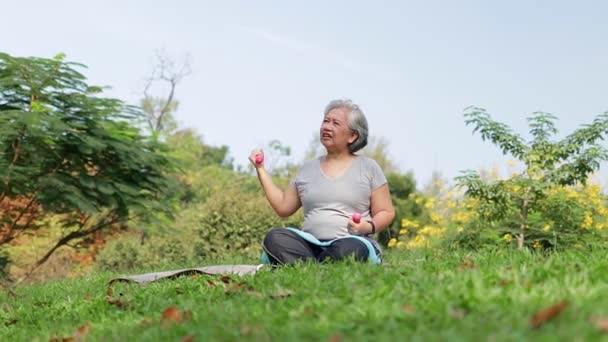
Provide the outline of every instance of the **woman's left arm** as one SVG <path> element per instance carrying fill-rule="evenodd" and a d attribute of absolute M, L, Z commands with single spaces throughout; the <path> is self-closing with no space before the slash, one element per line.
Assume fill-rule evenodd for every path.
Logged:
<path fill-rule="evenodd" d="M 354 235 L 367 235 L 380 232 L 387 228 L 392 222 L 394 220 L 395 214 L 389 190 L 388 185 L 384 184 L 372 192 L 371 197 L 371 213 L 373 225 L 368 221 L 362 220 L 358 223 L 354 222 L 352 217 L 349 221 L 349 232 Z"/>
<path fill-rule="evenodd" d="M 371 212 L 372 220 L 375 226 L 375 232 L 378 233 L 384 230 L 391 224 L 395 217 L 395 213 L 392 202 L 389 189 L 387 182 L 372 192 L 371 197 Z M 371 226 L 369 231 L 371 234 Z"/>

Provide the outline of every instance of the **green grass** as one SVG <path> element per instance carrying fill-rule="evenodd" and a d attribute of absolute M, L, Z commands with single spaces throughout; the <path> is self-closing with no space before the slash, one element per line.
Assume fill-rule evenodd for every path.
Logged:
<path fill-rule="evenodd" d="M 388 255 L 383 266 L 347 262 L 323 265 L 309 264 L 264 271 L 254 276 L 234 277 L 226 285 L 216 277 L 196 276 L 162 281 L 144 286 L 129 284 L 113 284 L 115 299 L 121 294 L 125 307 L 109 304 L 106 298 L 107 282 L 114 274 L 95 274 L 81 279 L 52 282 L 14 289 L 14 295 L 4 291 L 0 296 L 0 341 L 47 341 L 51 338 L 71 337 L 79 327 L 87 323 L 92 326 L 85 340 L 147 340 L 178 341 L 187 336 L 194 336 L 197 341 L 270 340 L 339 340 L 343 341 L 380 340 L 468 340 L 595 340 L 608 339 L 593 323 L 594 318 L 608 318 L 608 260 L 606 251 L 574 252 L 546 255 L 514 251 L 480 253 L 451 253 L 393 252 Z M 529 320 L 534 313 L 563 300 L 568 301 L 568 306 L 561 314 L 536 329 L 530 327 Z M 169 305 L 191 313 L 191 317 L 179 323 L 170 324 L 161 321 L 161 314 Z M 291 296 L 272 298 L 290 291 Z M 215 286 L 209 284 L 208 279 L 213 279 Z"/>

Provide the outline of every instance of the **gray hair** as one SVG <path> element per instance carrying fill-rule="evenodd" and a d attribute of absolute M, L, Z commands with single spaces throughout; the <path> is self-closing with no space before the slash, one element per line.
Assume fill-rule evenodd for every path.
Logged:
<path fill-rule="evenodd" d="M 333 100 L 325 107 L 324 116 L 327 116 L 332 109 L 343 108 L 349 112 L 348 119 L 348 125 L 351 130 L 357 132 L 358 138 L 352 143 L 348 147 L 351 153 L 354 153 L 360 150 L 366 146 L 368 142 L 368 136 L 369 132 L 368 125 L 366 118 L 362 111 L 357 104 L 355 104 L 349 99 L 345 99 L 341 100 Z"/>

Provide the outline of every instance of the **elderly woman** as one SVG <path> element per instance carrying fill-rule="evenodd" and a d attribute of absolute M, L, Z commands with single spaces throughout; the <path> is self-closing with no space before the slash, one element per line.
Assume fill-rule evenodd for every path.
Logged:
<path fill-rule="evenodd" d="M 287 217 L 293 214 L 302 206 L 304 211 L 304 222 L 301 230 L 293 228 L 276 228 L 267 233 L 263 243 L 265 261 L 275 265 L 295 263 L 299 261 L 315 260 L 319 261 L 336 260 L 352 257 L 359 261 L 380 262 L 381 248 L 372 236 L 384 229 L 394 220 L 394 211 L 386 178 L 378 164 L 372 159 L 354 153 L 367 145 L 368 131 L 368 123 L 361 109 L 349 100 L 333 100 L 326 106 L 323 121 L 320 128 L 320 140 L 327 152 L 324 156 L 305 162 L 299 169 L 289 187 L 283 191 L 273 184 L 271 177 L 258 158 L 262 154 L 262 150 L 253 150 L 249 158 L 255 167 L 262 187 L 271 206 L 280 217 Z"/>

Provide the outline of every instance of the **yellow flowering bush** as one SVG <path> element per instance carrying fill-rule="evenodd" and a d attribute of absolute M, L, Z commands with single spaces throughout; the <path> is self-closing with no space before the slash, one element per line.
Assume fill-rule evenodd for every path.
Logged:
<path fill-rule="evenodd" d="M 412 174 L 388 173 L 387 178 L 391 192 L 391 196 L 396 214 L 395 219 L 388 228 L 378 235 L 378 241 L 389 247 L 404 247 L 405 236 L 411 236 L 415 235 L 421 224 L 425 224 L 430 223 L 430 215 L 431 211 L 427 208 L 427 197 L 416 191 L 415 180 Z"/>
<path fill-rule="evenodd" d="M 573 245 L 582 245 L 586 242 L 601 243 L 606 239 L 597 238 L 608 224 L 606 198 L 597 182 L 590 182 L 590 175 L 599 168 L 600 162 L 608 160 L 608 150 L 597 143 L 608 136 L 608 112 L 597 116 L 591 124 L 585 125 L 560 140 L 554 139 L 558 132 L 555 125 L 556 117 L 548 113 L 536 112 L 527 118 L 530 139 L 525 139 L 511 130 L 507 125 L 493 120 L 484 108 L 470 107 L 465 110 L 465 124 L 473 126 L 473 132 L 479 133 L 482 139 L 494 143 L 504 154 L 513 157 L 506 165 L 510 169 L 509 176 L 501 180 L 497 165 L 488 171 L 467 170 L 455 178 L 458 188 L 449 189 L 443 180 L 435 177 L 424 195 L 415 192 L 409 201 L 418 208 L 415 214 L 399 216 L 401 225 L 395 230 L 400 234 L 389 241 L 390 246 L 409 248 L 427 247 L 442 239 L 452 240 L 451 244 L 473 247 L 489 243 L 516 244 L 518 248 L 560 248 Z M 512 170 L 520 164 L 521 170 Z"/>
<path fill-rule="evenodd" d="M 484 222 L 503 233 L 509 233 L 515 238 L 518 248 L 528 247 L 537 248 L 556 248 L 570 244 L 598 226 L 595 217 L 604 204 L 599 192 L 599 186 L 588 185 L 589 176 L 599 168 L 601 161 L 608 161 L 608 149 L 597 143 L 608 136 L 608 112 L 597 116 L 591 124 L 585 125 L 560 140 L 555 139 L 558 131 L 555 125 L 556 117 L 548 113 L 536 112 L 526 119 L 530 128 L 529 139 L 525 139 L 503 123 L 494 121 L 483 108 L 469 107 L 465 113 L 465 124 L 473 126 L 473 133 L 479 133 L 482 139 L 492 142 L 506 155 L 510 155 L 515 159 L 511 167 L 521 162 L 522 168 L 520 172 L 513 172 L 505 179 L 497 179 L 498 174 L 493 170 L 485 175 L 472 170 L 463 171 L 461 176 L 456 177 L 457 184 L 466 190 L 466 196 L 480 200 L 477 211 Z"/>
<path fill-rule="evenodd" d="M 428 189 L 425 193 L 417 193 L 410 195 L 413 202 L 427 211 L 417 217 L 402 218 L 400 221 L 400 227 L 398 236 L 391 239 L 387 244 L 389 248 L 393 247 L 410 249 L 419 248 L 427 248 L 437 245 L 443 241 L 450 230 L 464 231 L 464 227 L 476 217 L 474 199 L 463 199 L 462 192 L 447 188 L 447 183 L 436 179 L 432 184 L 432 189 Z"/>
<path fill-rule="evenodd" d="M 512 247 L 517 242 L 516 237 L 520 227 L 516 212 L 500 221 L 489 223 L 480 216 L 482 205 L 478 199 L 465 196 L 463 192 L 444 183 L 439 187 L 435 186 L 434 191 L 427 194 L 417 193 L 412 197 L 416 203 L 428 210 L 427 214 L 414 218 L 401 218 L 398 234 L 388 242 L 388 248 L 427 248 L 440 245 L 445 242 L 462 247 L 476 248 L 485 244 L 495 244 Z M 591 238 L 596 238 L 607 230 L 608 224 L 608 202 L 597 177 L 588 179 L 586 185 L 570 186 L 554 186 L 547 191 L 547 196 L 538 205 L 539 210 L 530 212 L 527 229 L 528 246 L 533 249 L 552 247 L 581 246 L 583 232 L 592 233 Z M 485 173 L 486 177 L 501 177 L 496 171 Z M 514 185 L 512 191 L 522 191 Z"/>

